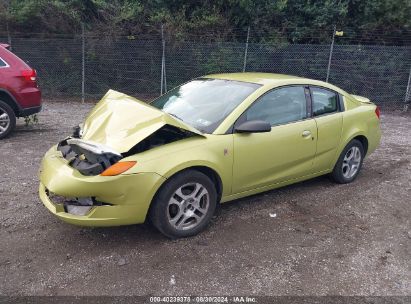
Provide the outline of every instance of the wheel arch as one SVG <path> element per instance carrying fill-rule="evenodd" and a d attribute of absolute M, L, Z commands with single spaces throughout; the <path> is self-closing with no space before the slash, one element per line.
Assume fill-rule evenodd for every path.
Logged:
<path fill-rule="evenodd" d="M 176 175 L 184 171 L 190 170 L 194 170 L 202 173 L 211 179 L 216 188 L 217 194 L 217 199 L 219 203 L 223 193 L 223 181 L 220 175 L 217 170 L 205 164 L 186 164 L 186 166 L 178 168 L 169 172 L 165 176 L 166 180 L 159 186 L 154 195 L 153 200 L 159 191 L 160 191 L 164 184 L 166 184 L 168 180 L 172 179 Z"/>
<path fill-rule="evenodd" d="M 366 155 L 368 151 L 368 140 L 366 136 L 364 135 L 358 135 L 354 137 L 348 142 L 351 142 L 353 140 L 359 140 L 363 146 L 364 150 L 364 155 Z"/>
<path fill-rule="evenodd" d="M 189 170 L 194 170 L 202 173 L 209 177 L 213 183 L 216 187 L 217 195 L 217 204 L 220 203 L 223 191 L 223 183 L 221 178 L 217 171 L 209 166 L 203 165 L 191 165 L 174 171 L 168 175 L 164 181 L 159 185 L 155 191 L 150 203 L 147 214 L 148 215 L 153 207 L 153 203 L 157 196 L 160 191 L 167 182 L 176 175 L 182 172 Z M 147 215 L 146 219 L 146 221 L 148 217 Z"/>
<path fill-rule="evenodd" d="M 198 171 L 202 173 L 211 179 L 216 188 L 217 194 L 217 201 L 220 202 L 222 196 L 223 190 L 223 185 L 222 180 L 219 174 L 213 169 L 207 166 L 193 166 L 185 169 L 183 170 L 193 170 Z"/>
<path fill-rule="evenodd" d="M 11 94 L 11 93 L 6 90 L 0 88 L 0 100 L 4 102 L 9 105 L 14 112 L 17 117 L 19 113 L 20 112 L 20 108 L 17 103 L 15 99 Z"/>
<path fill-rule="evenodd" d="M 348 139 L 344 141 L 344 145 L 342 145 L 339 152 L 341 153 L 348 144 L 353 140 L 359 140 L 363 146 L 365 155 L 367 155 L 366 154 L 368 150 L 368 139 L 366 135 L 362 132 L 355 132 L 355 133 L 351 135 Z"/>
<path fill-rule="evenodd" d="M 332 167 L 333 169 L 338 160 L 342 152 L 345 148 L 351 141 L 355 139 L 360 141 L 363 145 L 364 149 L 364 156 L 366 156 L 368 149 L 368 139 L 366 135 L 362 132 L 359 130 L 354 131 L 356 132 L 352 132 L 350 136 L 345 137 L 345 139 L 340 142 L 340 146 L 336 152 L 334 159 L 332 163 Z"/>

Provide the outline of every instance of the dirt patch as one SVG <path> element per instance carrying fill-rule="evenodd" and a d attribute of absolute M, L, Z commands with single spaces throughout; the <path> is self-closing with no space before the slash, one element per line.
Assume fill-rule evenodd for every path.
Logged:
<path fill-rule="evenodd" d="M 163 294 L 200 295 L 209 294 L 233 295 L 244 294 L 269 295 L 411 295 L 411 227 L 410 223 L 411 209 L 411 120 L 409 115 L 388 113 L 382 116 L 383 140 L 380 148 L 365 161 L 362 173 L 355 182 L 349 185 L 337 185 L 322 177 L 223 205 L 218 211 L 209 229 L 200 235 L 192 238 L 174 241 L 167 240 L 149 225 L 137 225 L 125 227 L 97 229 L 80 228 L 60 222 L 43 207 L 38 198 L 38 169 L 41 158 L 49 147 L 71 133 L 71 128 L 82 121 L 93 103 L 64 102 L 46 102 L 38 125 L 27 127 L 20 121 L 13 136 L 0 142 L 0 240 L 0 295 L 132 295 Z"/>

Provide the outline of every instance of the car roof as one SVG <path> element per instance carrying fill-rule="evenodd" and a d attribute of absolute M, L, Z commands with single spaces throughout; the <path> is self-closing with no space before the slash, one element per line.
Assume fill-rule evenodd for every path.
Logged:
<path fill-rule="evenodd" d="M 4 60 L 2 61 L 6 61 L 9 66 L 13 68 L 17 68 L 30 69 L 30 66 L 24 61 L 19 57 L 8 49 L 10 45 L 3 43 L 0 42 L 0 57 Z"/>
<path fill-rule="evenodd" d="M 288 80 L 310 80 L 310 79 L 289 75 L 282 74 L 253 72 L 246 72 L 242 73 L 232 73 L 214 74 L 203 76 L 206 78 L 223 79 L 227 80 L 240 81 L 260 84 L 264 85 L 269 84 L 274 84 L 278 82 L 282 82 Z"/>
<path fill-rule="evenodd" d="M 349 95 L 347 92 L 336 86 L 326 82 L 318 80 L 307 78 L 290 75 L 282 74 L 271 73 L 249 72 L 245 72 L 241 73 L 235 73 L 213 74 L 204 76 L 203 78 L 220 79 L 238 81 L 260 84 L 265 90 L 273 87 L 287 85 L 313 85 L 322 87 L 330 89 L 335 91 L 344 95 Z"/>

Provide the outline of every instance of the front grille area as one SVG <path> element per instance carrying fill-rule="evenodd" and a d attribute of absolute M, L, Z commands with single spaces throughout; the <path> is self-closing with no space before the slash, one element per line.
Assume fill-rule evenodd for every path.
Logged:
<path fill-rule="evenodd" d="M 63 196 L 53 193 L 46 188 L 46 193 L 51 202 L 56 205 L 60 205 L 64 207 L 64 211 L 71 214 L 78 215 L 84 215 L 88 213 L 93 207 L 102 206 L 110 206 L 111 204 L 106 203 L 97 201 L 95 197 L 67 197 Z"/>

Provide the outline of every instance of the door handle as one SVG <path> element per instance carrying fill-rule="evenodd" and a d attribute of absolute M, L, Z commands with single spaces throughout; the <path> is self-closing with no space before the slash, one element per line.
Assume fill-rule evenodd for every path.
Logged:
<path fill-rule="evenodd" d="M 302 137 L 307 137 L 311 135 L 311 131 L 307 130 L 306 130 L 302 132 Z"/>

